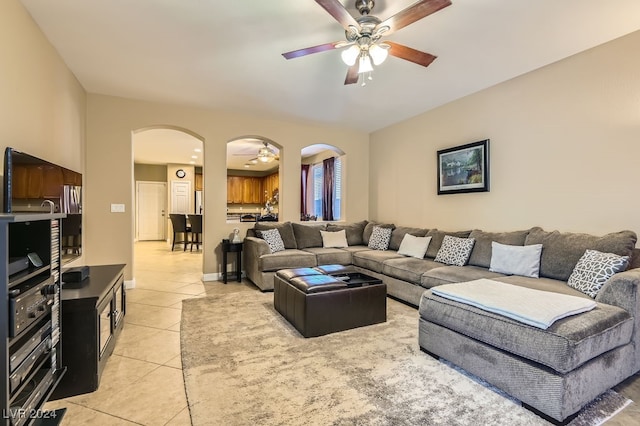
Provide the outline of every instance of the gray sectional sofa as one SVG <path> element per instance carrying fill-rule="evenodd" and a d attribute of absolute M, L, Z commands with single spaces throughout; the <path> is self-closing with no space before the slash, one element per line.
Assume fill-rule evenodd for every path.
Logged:
<path fill-rule="evenodd" d="M 455 232 L 362 221 L 357 223 L 302 224 L 284 223 L 256 224 L 244 240 L 244 267 L 247 277 L 263 291 L 273 289 L 273 277 L 277 270 L 331 264 L 351 265 L 355 270 L 381 279 L 387 286 L 388 295 L 417 307 L 419 315 L 419 345 L 426 353 L 446 359 L 495 385 L 553 420 L 565 421 L 594 398 L 640 370 L 640 296 L 637 289 L 640 284 L 640 250 L 635 249 L 636 234 L 628 230 L 602 236 L 574 233 L 549 232 L 537 227 L 525 230 L 505 232 L 486 232 L 478 230 Z M 609 279 L 595 296 L 596 308 L 588 312 L 558 320 L 547 329 L 541 329 L 433 294 L 429 289 L 440 285 L 486 279 L 524 287 L 587 298 L 591 297 L 566 284 L 570 275 L 587 249 L 630 257 L 629 268 Z M 538 278 L 498 273 L 488 270 L 492 260 L 492 242 L 513 246 L 542 245 Z M 465 266 L 453 266 L 434 261 L 446 235 L 474 239 L 473 248 Z M 432 237 L 424 258 L 407 257 L 397 252 L 406 233 L 420 237 Z M 374 226 L 393 228 L 388 250 L 374 250 L 367 248 Z M 324 248 L 321 231 L 337 231 L 345 229 L 348 248 Z M 285 250 L 272 253 L 267 243 L 256 235 L 256 231 L 278 228 Z"/>

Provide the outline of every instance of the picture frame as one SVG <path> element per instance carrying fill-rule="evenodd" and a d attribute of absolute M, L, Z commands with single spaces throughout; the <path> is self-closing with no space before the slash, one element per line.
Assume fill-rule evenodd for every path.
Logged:
<path fill-rule="evenodd" d="M 479 141 L 437 151 L 438 171 L 437 181 L 438 187 L 438 195 L 449 194 L 479 192 L 489 192 L 489 139 Z"/>

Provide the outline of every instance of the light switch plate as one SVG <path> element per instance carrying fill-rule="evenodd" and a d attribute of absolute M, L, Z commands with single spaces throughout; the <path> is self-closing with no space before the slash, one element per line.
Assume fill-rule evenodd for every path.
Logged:
<path fill-rule="evenodd" d="M 111 212 L 114 213 L 124 213 L 125 211 L 125 205 L 123 204 L 113 204 L 112 202 L 111 207 Z"/>

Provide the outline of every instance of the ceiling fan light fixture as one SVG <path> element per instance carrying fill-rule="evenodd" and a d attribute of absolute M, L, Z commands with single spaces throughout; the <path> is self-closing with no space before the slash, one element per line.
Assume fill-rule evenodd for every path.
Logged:
<path fill-rule="evenodd" d="M 372 65 L 370 56 L 364 52 L 361 56 L 360 55 L 358 73 L 360 74 L 373 71 L 373 67 Z"/>
<path fill-rule="evenodd" d="M 369 54 L 375 65 L 377 66 L 381 64 L 385 61 L 388 56 L 388 50 L 390 46 L 386 44 L 373 44 L 369 49 Z"/>
<path fill-rule="evenodd" d="M 360 54 L 360 50 L 359 46 L 355 45 L 351 45 L 348 49 L 343 50 L 341 54 L 341 57 L 344 63 L 349 66 L 353 66 L 356 62 L 357 59 Z"/>
<path fill-rule="evenodd" d="M 259 149 L 257 156 L 258 161 L 262 162 L 263 163 L 267 163 L 271 162 L 275 160 L 275 154 L 272 149 L 271 149 L 265 145 L 265 146 Z"/>

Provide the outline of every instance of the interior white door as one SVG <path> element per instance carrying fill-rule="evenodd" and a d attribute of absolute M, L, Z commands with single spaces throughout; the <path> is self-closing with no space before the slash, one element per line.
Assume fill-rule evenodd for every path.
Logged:
<path fill-rule="evenodd" d="M 171 213 L 186 214 L 193 213 L 193 204 L 191 200 L 191 181 L 171 181 Z"/>
<path fill-rule="evenodd" d="M 157 240 L 165 240 L 166 218 L 166 183 L 160 182 L 145 182 L 139 181 L 137 184 L 137 210 L 136 214 L 137 218 L 137 239 L 142 241 Z"/>

